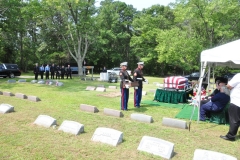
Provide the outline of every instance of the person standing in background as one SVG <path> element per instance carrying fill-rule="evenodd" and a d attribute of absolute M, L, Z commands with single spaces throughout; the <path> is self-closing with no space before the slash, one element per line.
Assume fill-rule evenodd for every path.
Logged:
<path fill-rule="evenodd" d="M 51 75 L 51 79 L 55 79 L 54 78 L 55 69 L 54 62 L 50 68 Z"/>
<path fill-rule="evenodd" d="M 138 82 L 139 86 L 134 88 L 134 107 L 135 107 L 139 108 L 140 106 L 141 101 L 142 97 L 142 90 L 143 86 L 142 81 L 145 81 L 145 77 L 144 79 L 142 70 L 144 66 L 144 62 L 138 62 L 137 65 L 138 63 L 138 67 L 134 70 L 134 74 L 132 75 L 134 75 L 133 80 L 134 78 L 134 82 Z"/>
<path fill-rule="evenodd" d="M 35 75 L 35 80 L 38 80 L 39 68 L 38 63 L 36 63 L 34 69 L 34 71 L 33 71 Z"/>
<path fill-rule="evenodd" d="M 71 80 L 72 78 L 72 70 L 69 64 L 66 71 L 67 73 L 67 80 L 69 76 Z"/>
<path fill-rule="evenodd" d="M 44 68 L 43 63 L 40 68 L 40 71 L 41 79 L 43 79 L 44 71 L 45 71 Z"/>
<path fill-rule="evenodd" d="M 46 79 L 49 79 L 49 76 L 50 68 L 48 63 L 46 67 L 45 66 Z"/>
<path fill-rule="evenodd" d="M 128 110 L 128 106 L 129 92 L 129 88 L 130 86 L 129 81 L 133 82 L 133 80 L 128 73 L 126 69 L 127 69 L 127 62 L 124 62 L 120 64 L 121 70 L 119 73 L 120 78 L 121 80 L 120 84 L 121 96 L 121 110 L 125 110 L 126 111 Z"/>
<path fill-rule="evenodd" d="M 56 74 L 56 79 L 60 79 L 60 69 L 59 65 L 58 65 L 55 70 Z"/>
<path fill-rule="evenodd" d="M 61 71 L 61 79 L 64 79 L 65 72 L 65 68 L 66 67 L 62 66 Z"/>
<path fill-rule="evenodd" d="M 224 136 L 220 135 L 222 136 L 219 137 L 225 140 L 231 141 L 235 141 L 236 136 L 238 129 L 240 125 L 240 73 L 238 73 L 228 82 L 227 87 L 227 88 L 231 90 L 230 97 L 230 105 L 228 109 L 229 119 L 229 129 L 228 133 Z"/>

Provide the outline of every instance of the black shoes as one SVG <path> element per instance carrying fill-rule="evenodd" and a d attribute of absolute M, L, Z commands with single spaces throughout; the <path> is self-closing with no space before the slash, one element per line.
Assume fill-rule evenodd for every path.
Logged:
<path fill-rule="evenodd" d="M 231 141 L 235 141 L 235 138 L 230 138 L 226 136 L 222 136 L 222 135 L 219 137 L 225 140 Z"/>

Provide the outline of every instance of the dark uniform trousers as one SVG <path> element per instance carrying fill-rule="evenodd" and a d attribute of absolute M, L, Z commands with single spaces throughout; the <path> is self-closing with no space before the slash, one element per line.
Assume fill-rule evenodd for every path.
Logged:
<path fill-rule="evenodd" d="M 138 89 L 134 89 L 134 106 L 136 107 L 140 107 L 141 100 L 142 98 L 142 88 L 138 87 Z"/>
<path fill-rule="evenodd" d="M 128 108 L 127 109 L 128 105 L 129 93 L 129 89 L 127 88 L 121 88 L 121 110 L 127 110 Z"/>
<path fill-rule="evenodd" d="M 240 125 L 240 107 L 235 105 L 231 103 L 230 104 L 230 105 L 228 109 L 229 117 L 229 124 L 230 126 L 229 131 L 226 136 L 229 138 L 235 138 L 236 135 L 239 127 Z"/>

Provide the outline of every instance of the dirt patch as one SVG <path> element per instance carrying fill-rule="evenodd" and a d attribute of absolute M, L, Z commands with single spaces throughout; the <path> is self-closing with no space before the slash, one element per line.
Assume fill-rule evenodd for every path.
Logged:
<path fill-rule="evenodd" d="M 120 97 L 121 95 L 121 93 L 119 92 L 110 92 L 110 93 L 98 95 L 98 96 L 111 97 Z"/>

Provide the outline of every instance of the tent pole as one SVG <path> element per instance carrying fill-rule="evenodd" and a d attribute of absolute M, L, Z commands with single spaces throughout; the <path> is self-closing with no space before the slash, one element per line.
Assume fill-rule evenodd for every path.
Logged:
<path fill-rule="evenodd" d="M 209 64 L 208 73 L 208 89 L 210 86 L 210 81 L 211 75 L 210 77 L 211 70 L 211 66 Z M 207 91 L 207 88 L 206 89 Z"/>

